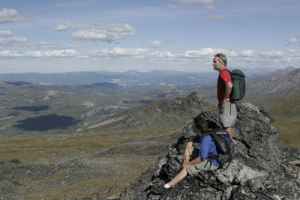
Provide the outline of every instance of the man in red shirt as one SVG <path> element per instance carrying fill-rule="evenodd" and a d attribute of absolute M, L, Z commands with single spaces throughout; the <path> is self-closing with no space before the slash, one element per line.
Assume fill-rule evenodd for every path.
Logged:
<path fill-rule="evenodd" d="M 227 67 L 227 59 L 225 55 L 226 54 L 219 53 L 214 56 L 213 61 L 213 68 L 219 72 L 218 82 L 217 86 L 218 108 L 219 112 L 220 120 L 222 124 L 225 129 L 230 135 L 232 138 L 234 135 L 234 126 L 236 121 L 237 115 L 237 110 L 236 105 L 232 102 L 230 101 L 230 97 L 232 90 L 233 85 L 231 76 L 230 72 Z"/>

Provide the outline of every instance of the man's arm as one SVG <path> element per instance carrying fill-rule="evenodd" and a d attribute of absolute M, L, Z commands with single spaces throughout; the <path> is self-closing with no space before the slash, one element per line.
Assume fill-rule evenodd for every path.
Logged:
<path fill-rule="evenodd" d="M 228 82 L 226 83 L 225 92 L 225 96 L 223 100 L 224 101 L 229 100 L 230 99 L 230 95 L 232 91 L 232 86 L 233 88 L 232 82 Z"/>
<path fill-rule="evenodd" d="M 222 99 L 223 102 L 230 99 L 230 95 L 232 90 L 233 85 L 232 83 L 232 79 L 229 71 L 225 70 L 221 73 L 221 77 L 225 83 L 225 89 L 224 94 L 225 92 L 224 99 Z"/>

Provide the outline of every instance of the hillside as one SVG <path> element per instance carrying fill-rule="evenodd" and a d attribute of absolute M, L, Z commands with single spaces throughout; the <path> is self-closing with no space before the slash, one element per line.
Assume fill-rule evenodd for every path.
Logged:
<path fill-rule="evenodd" d="M 116 114 L 135 107 L 147 105 L 153 101 L 165 99 L 171 99 L 175 97 L 184 95 L 183 91 L 170 86 L 162 86 L 154 87 L 146 86 L 124 87 L 111 83 L 97 83 L 89 85 L 75 86 L 61 86 L 41 85 L 25 82 L 18 82 L 11 81 L 9 82 L 0 82 L 1 93 L 0 94 L 0 135 L 37 134 L 70 134 L 77 133 L 84 129 L 92 127 L 103 120 L 108 118 Z"/>
<path fill-rule="evenodd" d="M 287 96 L 299 92 L 300 84 L 300 68 L 285 68 L 287 69 L 278 70 L 268 74 L 269 75 L 258 76 L 255 80 L 250 82 L 248 91 L 249 90 L 251 95 L 256 93 L 261 94 L 273 96 Z"/>
<path fill-rule="evenodd" d="M 158 101 L 154 101 L 148 104 L 143 106 L 139 106 L 122 112 L 118 112 L 109 117 L 98 122 L 88 126 L 87 129 L 91 129 L 100 128 L 106 130 L 122 131 L 123 130 L 137 130 L 150 129 L 168 129 L 172 126 L 174 129 L 182 127 L 186 121 L 190 120 L 205 108 L 208 109 L 213 109 L 212 105 L 206 101 L 204 97 L 194 92 L 184 97 L 178 97 L 174 99 L 163 99 Z"/>
<path fill-rule="evenodd" d="M 71 134 L 67 132 L 58 134 L 34 134 L 0 135 L 0 198 L 12 200 L 27 199 L 33 200 L 82 199 L 113 199 L 132 183 L 146 170 L 153 165 L 160 155 L 167 151 L 168 144 L 176 138 L 179 130 L 199 112 L 211 109 L 208 103 L 198 94 L 194 93 L 187 96 L 172 99 L 157 100 L 145 106 L 135 107 L 123 112 L 118 112 L 115 117 L 126 116 L 118 122 L 111 119 L 110 123 L 101 120 L 100 126 L 94 126 L 87 130 L 83 130 L 75 134 Z M 38 109 L 45 109 L 43 106 Z"/>
<path fill-rule="evenodd" d="M 300 68 L 286 68 L 288 69 L 279 70 L 272 73 L 267 76 L 257 77 L 256 81 L 250 81 L 248 90 L 247 99 L 257 104 L 262 106 L 271 114 L 274 121 L 274 126 L 280 129 L 281 134 L 280 137 L 285 143 L 295 147 L 299 147 L 300 145 L 299 128 L 300 130 L 300 97 L 299 93 L 300 83 Z"/>

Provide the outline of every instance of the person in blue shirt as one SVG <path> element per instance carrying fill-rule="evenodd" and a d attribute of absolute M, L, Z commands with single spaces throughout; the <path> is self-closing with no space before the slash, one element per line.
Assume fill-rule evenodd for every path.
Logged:
<path fill-rule="evenodd" d="M 187 143 L 183 157 L 183 162 L 181 171 L 170 181 L 164 185 L 164 188 L 168 189 L 174 186 L 184 179 L 188 175 L 192 175 L 190 176 L 197 175 L 201 171 L 205 171 L 214 170 L 218 169 L 220 165 L 219 161 L 217 159 L 218 153 L 217 148 L 213 139 L 211 135 L 207 131 L 203 130 L 205 126 L 207 127 L 209 122 L 206 121 L 201 123 L 200 131 L 206 133 L 201 137 L 200 137 L 193 142 L 191 141 Z M 224 132 L 223 136 L 225 140 L 230 140 L 230 135 L 226 132 Z M 197 150 L 197 157 L 191 160 L 192 155 L 194 150 Z"/>

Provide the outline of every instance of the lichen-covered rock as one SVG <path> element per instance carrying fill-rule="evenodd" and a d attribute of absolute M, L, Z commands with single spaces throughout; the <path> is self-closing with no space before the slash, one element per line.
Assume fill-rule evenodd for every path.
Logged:
<path fill-rule="evenodd" d="M 291 164 L 300 157 L 299 150 L 291 149 L 279 143 L 278 137 L 280 133 L 271 125 L 272 119 L 264 111 L 249 103 L 242 103 L 237 105 L 239 112 L 236 127 L 237 132 L 236 137 L 236 143 L 234 153 L 234 159 L 225 167 L 216 171 L 211 172 L 202 172 L 193 177 L 189 176 L 174 188 L 167 190 L 163 189 L 163 184 L 173 178 L 181 168 L 182 154 L 188 139 L 196 135 L 191 124 L 183 128 L 182 135 L 178 139 L 176 143 L 170 146 L 166 156 L 158 161 L 157 168 L 148 170 L 140 179 L 140 180 L 121 195 L 121 200 L 225 200 L 300 200 L 300 170 L 299 166 Z M 209 119 L 213 121 L 219 126 L 218 118 L 216 113 L 212 112 L 207 115 L 201 116 L 205 119 Z"/>

